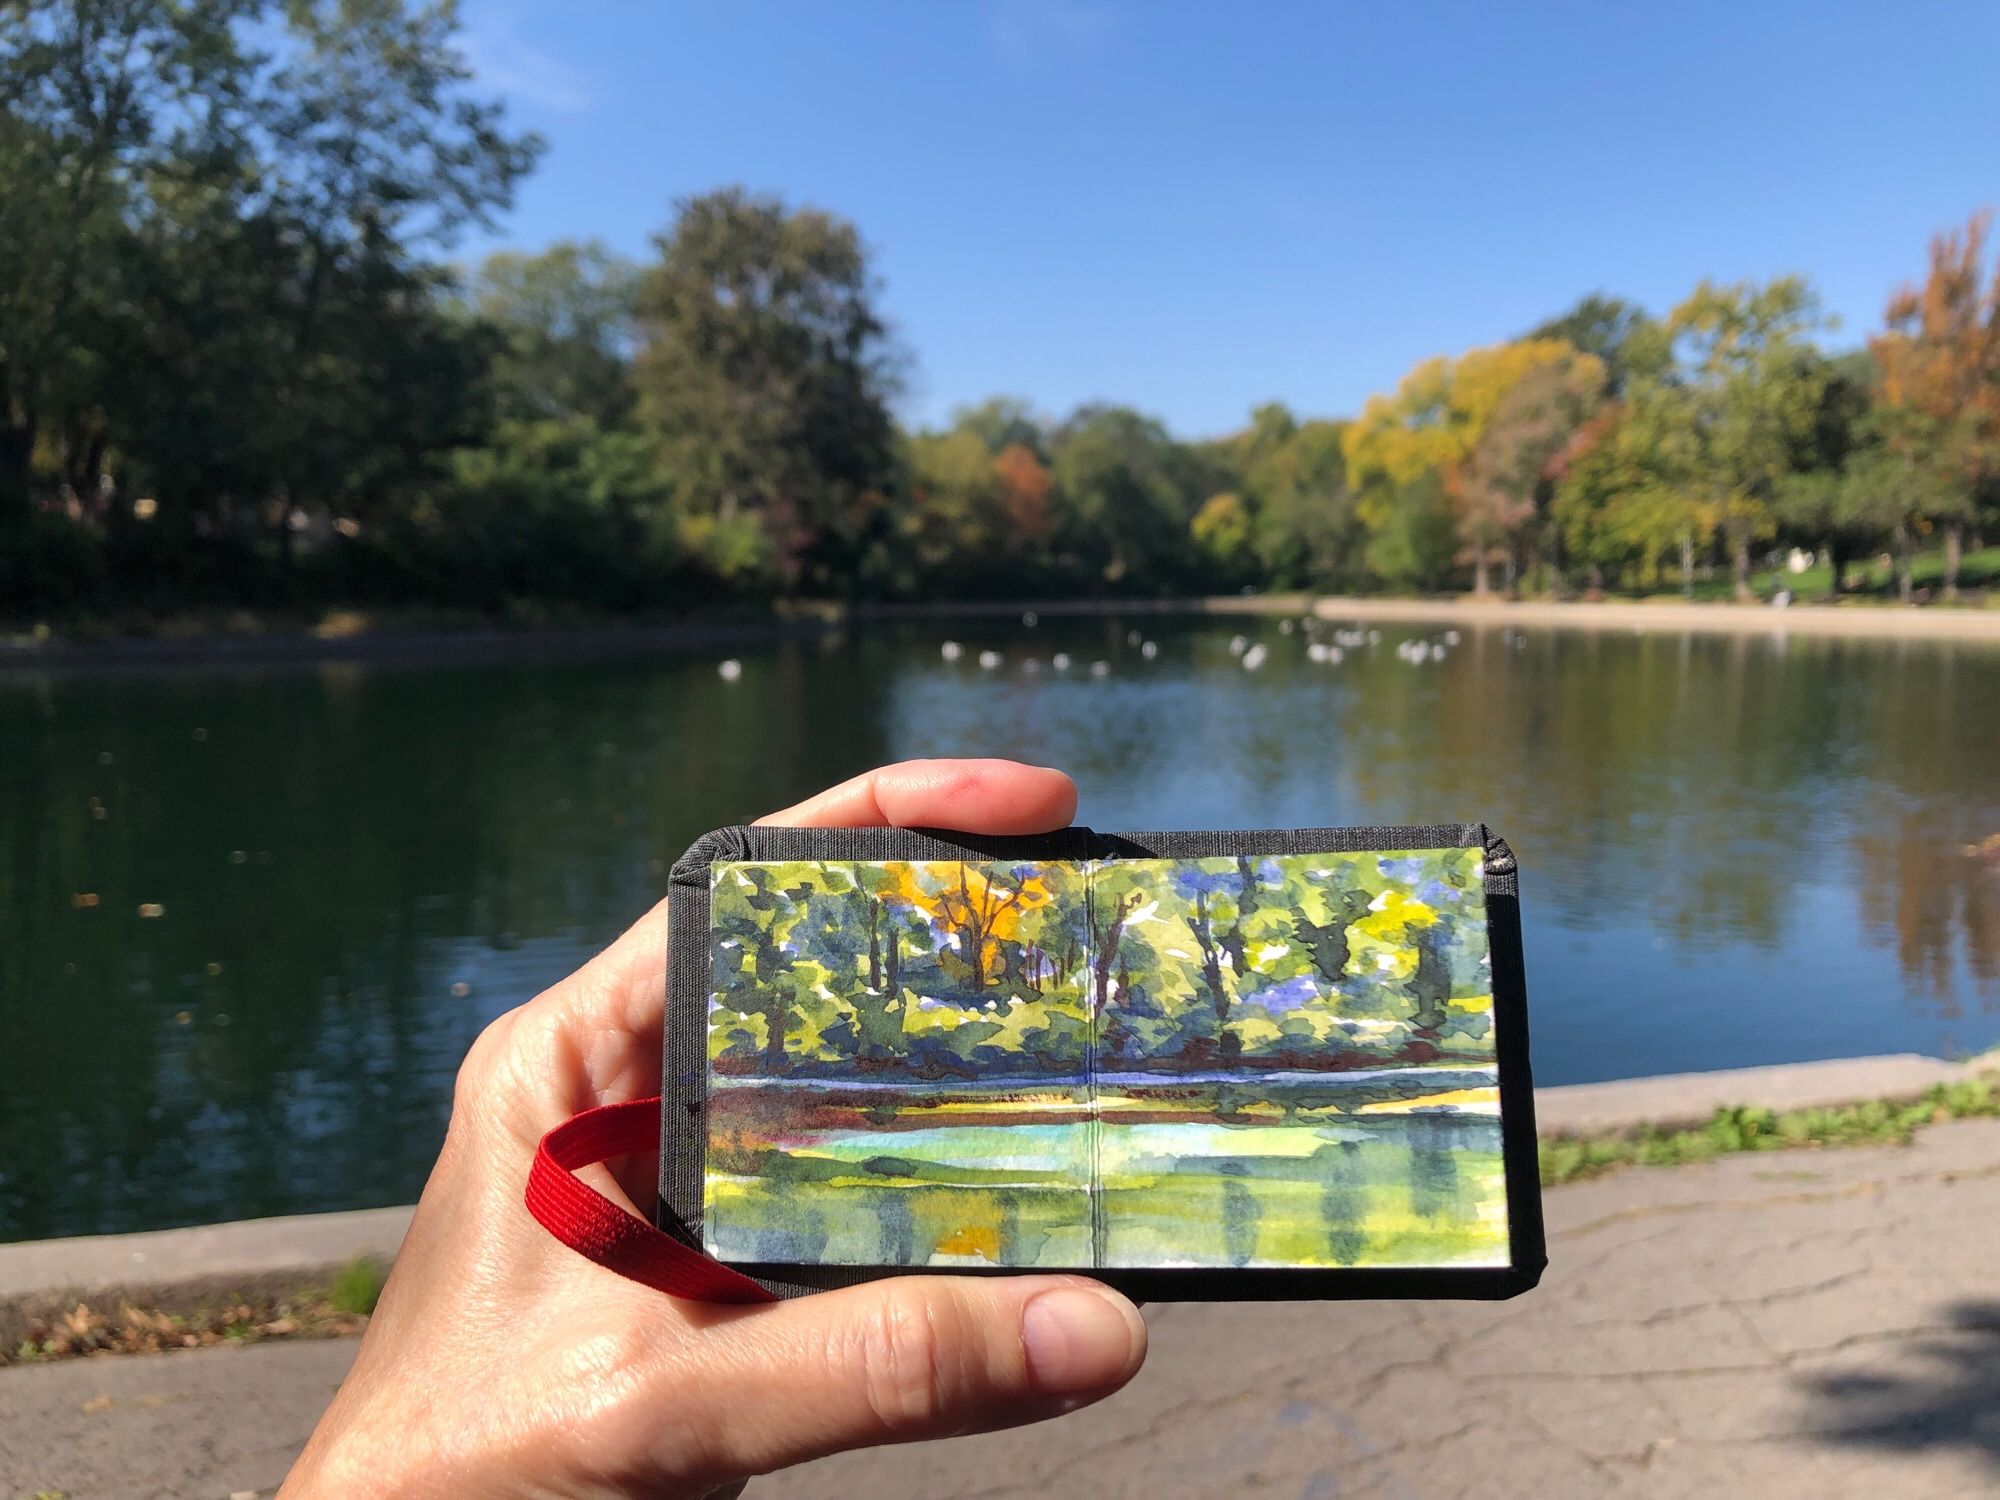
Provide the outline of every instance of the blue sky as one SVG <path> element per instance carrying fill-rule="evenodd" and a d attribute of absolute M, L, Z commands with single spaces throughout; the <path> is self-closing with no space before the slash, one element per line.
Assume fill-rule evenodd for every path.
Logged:
<path fill-rule="evenodd" d="M 1876 326 L 1886 293 L 1921 272 L 1927 236 L 2000 198 L 2000 7 L 1967 5 L 1457 5 L 1095 4 L 1087 0 L 665 5 L 613 0 L 465 0 L 468 50 L 482 78 L 551 148 L 502 225 L 465 251 L 593 236 L 640 255 L 678 197 L 736 181 L 853 219 L 873 251 L 887 313 L 912 357 L 904 418 L 921 424 L 990 393 L 1020 394 L 1051 414 L 1095 398 L 1138 405 L 1189 437 L 1227 432 L 1266 398 L 1311 414 L 1348 414 L 1418 359 L 1508 337 L 1599 287 L 1663 310 L 1705 275 L 1727 280 L 1807 272 L 1841 321 L 1829 344 L 1851 345 Z"/>

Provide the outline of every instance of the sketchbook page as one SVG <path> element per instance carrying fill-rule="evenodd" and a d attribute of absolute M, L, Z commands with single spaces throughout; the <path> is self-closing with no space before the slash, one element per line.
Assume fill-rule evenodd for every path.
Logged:
<path fill-rule="evenodd" d="M 711 869 L 712 968 L 708 1033 L 709 1084 L 703 1227 L 704 1248 L 723 1261 L 877 1267 L 988 1265 L 1086 1270 L 1093 1264 L 1085 913 L 1083 866 L 1061 863 L 845 861 L 833 862 L 717 862 Z"/>
<path fill-rule="evenodd" d="M 1089 875 L 1087 926 L 1092 948 L 1094 1241 L 1102 1269 L 1507 1266 L 1509 1245 L 1481 849 L 1098 861 Z"/>

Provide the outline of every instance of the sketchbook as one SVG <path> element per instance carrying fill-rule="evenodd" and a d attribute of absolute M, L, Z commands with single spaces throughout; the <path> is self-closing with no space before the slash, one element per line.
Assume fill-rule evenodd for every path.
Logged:
<path fill-rule="evenodd" d="M 785 1293 L 903 1272 L 1085 1271 L 1143 1295 L 1193 1297 L 1507 1295 L 1532 1284 L 1542 1265 L 1513 854 L 1482 826 L 1107 836 L 1076 828 L 1038 839 L 984 839 L 938 831 L 726 829 L 702 839 L 675 868 L 662 1172 L 662 1227 Z"/>

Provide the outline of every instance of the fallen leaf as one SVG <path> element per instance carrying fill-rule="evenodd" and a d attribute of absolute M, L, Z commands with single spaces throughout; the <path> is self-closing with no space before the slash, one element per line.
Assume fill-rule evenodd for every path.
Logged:
<path fill-rule="evenodd" d="M 138 908 L 138 915 L 142 918 L 157 918 L 164 915 L 164 904 L 156 903 L 143 903 Z"/>
<path fill-rule="evenodd" d="M 71 901 L 72 907 L 76 909 L 94 908 L 99 905 L 100 897 L 96 892 L 80 892 L 72 894 Z"/>
<path fill-rule="evenodd" d="M 101 1394 L 82 1404 L 81 1410 L 86 1414 L 99 1414 L 111 1410 L 114 1404 L 112 1398 L 107 1394 Z"/>

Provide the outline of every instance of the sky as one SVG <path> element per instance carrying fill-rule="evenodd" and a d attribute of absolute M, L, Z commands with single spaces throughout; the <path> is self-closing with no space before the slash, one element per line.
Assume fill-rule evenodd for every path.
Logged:
<path fill-rule="evenodd" d="M 507 98 L 511 123 L 543 134 L 548 152 L 506 216 L 460 254 L 590 237 L 642 257 L 680 198 L 734 182 L 843 215 L 859 226 L 882 283 L 881 305 L 910 360 L 899 415 L 918 426 L 993 394 L 1019 395 L 1052 416 L 1092 399 L 1135 405 L 1189 438 L 1223 434 L 1272 398 L 1305 415 L 1349 415 L 1418 360 L 1512 337 L 1598 289 L 1665 311 L 1699 281 L 1809 274 L 1838 323 L 1827 346 L 1850 347 L 1876 328 L 1888 292 L 1922 273 L 1929 236 L 2000 200 L 2000 6 L 1928 4 L 1530 5 L 1118 4 L 1071 0 L 653 3 L 636 0 L 464 0 L 465 46 L 483 88 Z"/>

